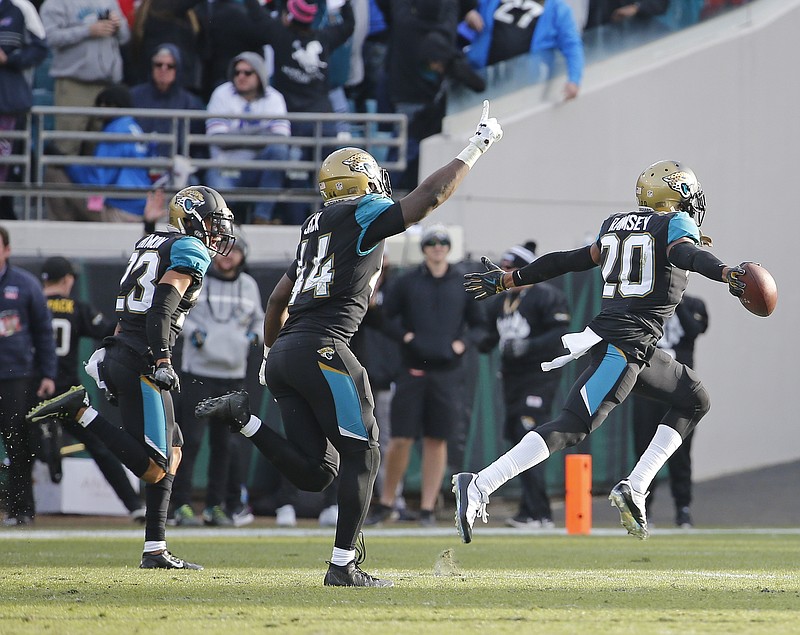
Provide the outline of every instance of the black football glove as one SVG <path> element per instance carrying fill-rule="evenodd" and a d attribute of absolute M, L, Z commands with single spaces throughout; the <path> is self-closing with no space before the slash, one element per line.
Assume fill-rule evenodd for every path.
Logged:
<path fill-rule="evenodd" d="M 173 391 L 180 392 L 180 381 L 177 373 L 170 362 L 161 362 L 158 366 L 153 374 L 153 381 L 161 390 Z"/>
<path fill-rule="evenodd" d="M 738 298 L 743 295 L 746 285 L 746 284 L 738 278 L 745 274 L 745 269 L 741 266 L 747 263 L 741 263 L 741 265 L 736 267 L 730 267 L 724 278 L 724 282 L 728 283 L 728 288 L 730 293 Z"/>
<path fill-rule="evenodd" d="M 481 260 L 486 270 L 484 273 L 477 272 L 465 274 L 464 277 L 466 281 L 464 285 L 466 292 L 472 295 L 475 300 L 482 300 L 490 296 L 503 292 L 507 289 L 503 282 L 503 278 L 506 272 L 496 265 L 488 258 L 484 256 Z"/>

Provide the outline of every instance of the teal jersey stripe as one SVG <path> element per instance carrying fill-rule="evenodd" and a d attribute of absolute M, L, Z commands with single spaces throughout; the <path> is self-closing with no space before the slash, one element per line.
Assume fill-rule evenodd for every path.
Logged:
<path fill-rule="evenodd" d="M 384 195 L 378 194 L 366 194 L 359 202 L 356 209 L 355 216 L 357 223 L 362 227 L 357 244 L 357 252 L 359 256 L 365 256 L 372 252 L 378 245 L 373 246 L 368 250 L 364 252 L 361 248 L 361 243 L 367 229 L 374 220 L 394 203 L 392 199 Z"/>
<path fill-rule="evenodd" d="M 203 277 L 212 261 L 207 248 L 198 238 L 188 236 L 178 240 L 172 245 L 170 253 L 170 269 L 174 269 L 178 267 L 182 267 L 197 271 Z"/>
<path fill-rule="evenodd" d="M 318 364 L 331 390 L 333 396 L 339 430 L 343 436 L 367 440 L 367 431 L 362 418 L 359 395 L 352 379 L 348 374 L 323 364 Z"/>
<path fill-rule="evenodd" d="M 149 380 L 142 376 L 140 383 L 143 402 L 145 443 L 167 458 L 167 442 L 166 435 L 167 427 L 163 401 L 159 389 Z"/>
<path fill-rule="evenodd" d="M 685 237 L 692 239 L 696 244 L 700 244 L 700 234 L 698 226 L 688 213 L 684 212 L 680 212 L 670 219 L 668 230 L 668 244 Z"/>
<path fill-rule="evenodd" d="M 590 416 L 593 415 L 626 368 L 627 361 L 623 352 L 615 346 L 609 344 L 604 358 L 597 369 L 580 391 Z"/>

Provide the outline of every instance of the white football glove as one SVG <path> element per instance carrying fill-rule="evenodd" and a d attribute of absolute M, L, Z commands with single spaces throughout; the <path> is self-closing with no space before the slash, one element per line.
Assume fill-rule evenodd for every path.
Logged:
<path fill-rule="evenodd" d="M 266 377 L 266 367 L 267 357 L 271 348 L 265 345 L 264 344 L 263 359 L 259 371 L 259 383 L 263 386 L 267 386 Z"/>
<path fill-rule="evenodd" d="M 471 168 L 480 156 L 488 150 L 495 141 L 499 141 L 503 135 L 503 130 L 495 117 L 489 118 L 489 101 L 484 99 L 482 114 L 476 132 L 469 140 L 469 145 L 456 157 L 465 162 Z"/>
<path fill-rule="evenodd" d="M 489 101 L 484 99 L 482 114 L 475 134 L 469 140 L 470 143 L 475 145 L 483 154 L 495 141 L 499 141 L 503 135 L 502 129 L 496 118 L 489 118 Z"/>

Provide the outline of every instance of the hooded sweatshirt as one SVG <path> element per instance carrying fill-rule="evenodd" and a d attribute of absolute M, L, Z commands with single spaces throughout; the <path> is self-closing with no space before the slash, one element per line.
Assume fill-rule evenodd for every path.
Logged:
<path fill-rule="evenodd" d="M 221 278 L 212 265 L 209 269 L 196 305 L 188 315 L 184 324 L 183 332 L 186 337 L 182 355 L 182 371 L 205 377 L 236 379 L 242 379 L 246 376 L 248 356 L 253 347 L 253 336 L 261 340 L 264 315 L 259 287 L 254 278 L 241 270 L 234 279 Z M 204 335 L 202 346 L 198 347 L 190 336 L 196 331 L 201 331 Z"/>
<path fill-rule="evenodd" d="M 198 97 L 183 87 L 183 63 L 180 51 L 174 44 L 166 43 L 156 47 L 156 52 L 164 49 L 168 50 L 176 62 L 176 79 L 166 92 L 159 91 L 155 85 L 151 73 L 148 81 L 135 86 L 130 90 L 133 108 L 163 109 L 205 110 L 204 105 Z M 152 118 L 142 117 L 140 121 L 141 128 L 144 132 L 171 133 L 173 123 L 171 118 Z M 192 134 L 204 134 L 204 125 L 202 119 L 196 119 L 191 122 Z M 161 144 L 152 149 L 158 156 L 170 156 L 169 144 Z M 178 147 L 182 148 L 183 136 L 182 130 L 178 140 Z"/>
<path fill-rule="evenodd" d="M 289 136 L 292 131 L 288 119 L 283 118 L 287 113 L 286 103 L 280 92 L 270 86 L 266 63 L 260 55 L 250 52 L 245 52 L 234 57 L 229 66 L 228 73 L 229 81 L 217 87 L 212 94 L 207 109 L 210 116 L 206 122 L 206 131 L 208 135 L 225 134 L 255 134 Z M 250 102 L 237 93 L 233 81 L 233 70 L 239 61 L 245 61 L 255 70 L 261 85 L 261 96 Z M 217 146 L 211 146 L 212 157 L 226 156 L 244 159 L 254 158 L 256 152 L 254 148 L 228 150 L 224 151 Z M 245 113 L 264 115 L 262 120 L 244 120 L 236 118 L 236 115 Z"/>

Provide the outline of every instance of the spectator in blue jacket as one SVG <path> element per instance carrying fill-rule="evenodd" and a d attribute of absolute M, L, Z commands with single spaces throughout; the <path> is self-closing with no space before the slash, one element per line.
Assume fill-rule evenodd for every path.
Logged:
<path fill-rule="evenodd" d="M 147 168 L 132 166 L 112 166 L 71 165 L 65 169 L 71 181 L 78 184 L 132 188 L 150 189 L 152 184 Z M 100 214 L 100 220 L 115 222 L 143 222 L 146 203 L 146 191 L 143 196 L 135 199 L 106 197 L 101 208 L 97 210 Z M 101 141 L 95 148 L 94 156 L 100 158 L 145 158 L 150 156 L 147 144 L 133 141 Z M 132 108 L 129 89 L 121 84 L 112 85 L 100 92 L 95 101 L 95 107 L 124 108 Z M 133 117 L 124 115 L 107 118 L 103 125 L 103 132 L 120 134 L 143 135 L 142 129 Z"/>
<path fill-rule="evenodd" d="M 6 526 L 29 525 L 33 520 L 35 511 L 32 489 L 32 467 L 34 455 L 29 427 L 25 420 L 26 407 L 34 401 L 32 391 L 36 388 L 36 398 L 41 399 L 51 396 L 55 389 L 54 380 L 57 374 L 57 361 L 50 314 L 40 283 L 34 275 L 9 263 L 11 251 L 9 233 L 4 227 L 0 227 L 0 431 L 9 463 L 5 505 L 6 517 L 3 522 Z"/>
<path fill-rule="evenodd" d="M 25 72 L 43 62 L 48 52 L 44 28 L 34 6 L 27 0 L 0 0 L 0 136 L 4 130 L 13 130 L 17 127 L 19 115 L 29 111 L 33 103 L 32 86 Z M 10 155 L 12 148 L 11 142 L 0 137 L 0 157 Z M 8 165 L 0 164 L 0 184 L 7 180 Z"/>
<path fill-rule="evenodd" d="M 500 0 L 480 0 L 478 10 L 485 25 L 479 33 L 463 23 L 459 26 L 459 34 L 470 43 L 466 49 L 467 57 L 474 68 L 479 69 L 529 52 L 535 61 L 544 63 L 549 70 L 553 67 L 555 49 L 561 52 L 566 62 L 568 80 L 564 90 L 564 97 L 568 100 L 577 96 L 584 69 L 584 54 L 582 40 L 571 9 L 564 0 L 552 0 L 524 3 L 504 3 Z"/>

